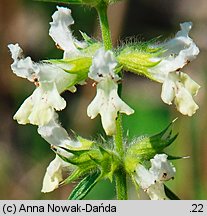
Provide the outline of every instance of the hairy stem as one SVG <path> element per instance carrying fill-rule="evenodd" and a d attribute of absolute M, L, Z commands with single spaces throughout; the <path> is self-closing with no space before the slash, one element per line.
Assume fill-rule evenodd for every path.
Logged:
<path fill-rule="evenodd" d="M 109 50 L 112 49 L 112 43 L 110 30 L 108 21 L 107 10 L 107 5 L 104 3 L 100 3 L 97 7 L 101 29 L 102 37 L 104 45 L 105 50 Z"/>
<path fill-rule="evenodd" d="M 110 30 L 108 21 L 107 10 L 107 5 L 103 2 L 98 5 L 96 9 L 97 9 L 99 17 L 101 29 L 103 42 L 105 50 L 109 50 L 112 49 L 112 43 Z M 123 168 L 123 166 L 121 166 L 119 170 L 115 173 L 116 189 L 117 199 L 122 200 L 126 200 L 127 198 L 127 189 L 126 178 L 126 174 Z M 116 121 L 116 134 L 114 137 L 115 149 L 121 160 L 122 161 L 123 161 L 124 153 L 123 138 L 122 119 L 121 115 L 119 112 Z M 123 85 L 119 84 L 118 89 L 119 96 L 121 96 L 121 92 L 122 86 Z"/>

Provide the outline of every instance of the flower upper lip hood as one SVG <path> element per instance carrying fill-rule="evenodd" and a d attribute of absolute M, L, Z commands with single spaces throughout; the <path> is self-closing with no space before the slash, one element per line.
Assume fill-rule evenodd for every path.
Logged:
<path fill-rule="evenodd" d="M 96 52 L 94 57 L 93 59 L 93 63 L 90 68 L 89 74 L 88 75 L 89 77 L 97 82 L 99 82 L 106 79 L 111 79 L 115 81 L 121 80 L 120 79 L 120 78 L 114 71 L 117 65 L 117 62 L 112 52 L 110 51 L 104 51 L 103 47 Z"/>
<path fill-rule="evenodd" d="M 55 146 L 60 146 L 65 147 L 69 146 L 76 147 L 80 147 L 81 145 L 81 143 L 77 141 L 72 140 L 65 129 L 62 127 L 58 121 L 58 117 L 57 112 L 47 125 L 40 126 L 38 128 L 38 132 L 50 145 Z"/>
<path fill-rule="evenodd" d="M 36 63 L 32 61 L 31 57 L 28 57 L 24 58 L 23 51 L 20 47 L 19 44 L 9 44 L 8 47 L 11 53 L 12 57 L 14 61 L 11 65 L 11 68 L 16 75 L 20 77 L 25 78 L 37 85 L 37 87 L 45 84 L 46 83 L 56 83 L 59 92 L 61 92 L 66 89 L 65 88 L 66 84 L 68 87 L 69 85 L 68 81 L 71 80 L 72 76 L 71 75 L 67 73 L 59 67 L 58 68 L 55 64 L 45 63 Z"/>
<path fill-rule="evenodd" d="M 40 69 L 37 64 L 34 64 L 30 57 L 28 57 L 24 58 L 23 53 L 23 51 L 19 45 L 20 44 L 9 44 L 8 47 L 11 53 L 12 59 L 15 61 L 11 64 L 11 68 L 16 75 L 23 78 L 27 78 L 29 81 L 34 82 L 40 72 Z"/>
<path fill-rule="evenodd" d="M 70 25 L 74 24 L 74 21 L 71 15 L 71 10 L 67 8 L 57 6 L 57 11 L 52 15 L 53 21 L 49 23 L 51 26 L 49 30 L 49 34 L 58 46 L 63 50 L 64 50 L 64 58 L 66 58 L 74 56 L 81 55 L 81 53 L 78 48 L 83 48 L 87 47 L 85 42 L 81 42 L 74 38 L 70 29 L 69 28 Z"/>
<path fill-rule="evenodd" d="M 192 27 L 192 23 L 190 22 L 187 22 L 180 24 L 181 30 L 177 32 L 177 33 L 174 38 L 164 43 L 162 43 L 154 47 L 156 47 L 161 48 L 165 50 L 161 56 L 152 59 L 152 61 L 160 61 L 160 63 L 153 67 L 148 69 L 148 70 L 154 78 L 155 80 L 160 82 L 162 83 L 168 75 L 168 73 L 180 70 L 181 69 L 187 64 L 191 61 L 194 60 L 199 53 L 199 49 L 193 41 L 188 35 Z"/>

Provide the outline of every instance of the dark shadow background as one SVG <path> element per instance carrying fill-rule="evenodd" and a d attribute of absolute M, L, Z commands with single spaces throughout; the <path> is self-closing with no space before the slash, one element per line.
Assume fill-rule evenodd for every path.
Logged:
<path fill-rule="evenodd" d="M 177 169 L 176 179 L 168 184 L 182 199 L 207 199 L 207 115 L 206 110 L 207 102 L 206 97 L 207 67 L 206 63 L 207 53 L 207 1 L 203 0 L 129 0 L 114 5 L 109 10 L 109 16 L 114 46 L 119 46 L 123 40 L 131 37 L 135 40 L 147 40 L 161 35 L 163 39 L 170 38 L 179 30 L 179 23 L 186 21 L 192 21 L 194 25 L 190 35 L 199 47 L 201 52 L 197 59 L 183 70 L 202 86 L 198 95 L 195 99 L 200 107 L 196 114 L 191 118 L 180 115 L 173 106 L 169 106 L 163 103 L 160 97 L 161 85 L 131 74 L 125 74 L 123 88 L 123 99 L 135 110 L 135 114 L 129 117 L 124 117 L 124 128 L 129 140 L 137 136 L 145 134 L 153 134 L 160 131 L 172 120 L 178 116 L 178 120 L 175 124 L 174 131 L 179 132 L 179 136 L 175 143 L 169 150 L 170 154 L 179 155 L 191 155 L 190 159 L 181 160 L 174 163 Z M 29 125 L 23 126 L 14 121 L 12 117 L 22 103 L 32 92 L 35 88 L 30 83 L 23 79 L 17 77 L 10 71 L 11 58 L 7 48 L 7 44 L 18 42 L 23 49 L 25 54 L 31 56 L 33 60 L 38 61 L 43 59 L 62 58 L 62 52 L 56 49 L 54 43 L 48 34 L 49 24 L 52 15 L 56 9 L 56 4 L 38 2 L 27 0 L 0 1 L 0 114 L 0 199 L 66 199 L 73 186 L 63 187 L 50 194 L 44 194 L 40 192 L 43 178 L 47 166 L 54 156 L 49 146 L 36 132 L 36 126 Z M 59 114 L 65 128 L 70 129 L 87 138 L 95 138 L 99 132 L 104 136 L 99 117 L 91 121 L 86 114 L 87 107 L 95 94 L 95 90 L 90 84 L 79 87 L 76 94 L 66 92 L 62 95 L 68 102 L 67 108 Z M 75 6 L 70 6 L 75 23 L 73 29 L 76 36 L 80 38 L 79 29 L 96 38 L 100 38 L 99 26 L 96 12 L 92 9 Z M 94 190 L 89 194 L 88 199 L 114 199 L 113 185 L 106 181 L 96 186 Z"/>

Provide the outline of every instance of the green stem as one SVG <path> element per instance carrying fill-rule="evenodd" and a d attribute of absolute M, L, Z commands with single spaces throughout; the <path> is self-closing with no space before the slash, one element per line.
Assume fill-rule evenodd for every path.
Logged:
<path fill-rule="evenodd" d="M 116 185 L 117 199 L 120 200 L 126 200 L 128 199 L 127 194 L 127 187 L 126 174 L 124 169 L 122 165 L 115 175 Z M 124 158 L 124 154 L 123 137 L 122 119 L 122 116 L 119 112 L 118 115 L 116 122 L 116 135 L 114 136 L 115 148 L 117 153 L 119 154 L 121 160 L 122 162 Z"/>
<path fill-rule="evenodd" d="M 98 12 L 101 27 L 102 37 L 103 41 L 105 50 L 111 50 L 113 46 L 112 45 L 111 35 L 109 27 L 107 12 L 107 6 L 106 4 L 102 2 L 96 8 Z M 123 166 L 121 166 L 119 170 L 115 173 L 116 189 L 117 199 L 120 200 L 127 200 L 127 191 L 126 174 L 123 168 Z M 118 116 L 116 122 L 116 134 L 114 137 L 115 149 L 121 160 L 122 161 L 123 161 L 124 155 L 123 136 L 122 122 L 122 118 L 120 113 L 118 113 Z M 121 96 L 121 92 L 122 86 L 123 85 L 119 84 L 118 89 L 119 96 Z"/>
<path fill-rule="evenodd" d="M 107 10 L 107 5 L 104 3 L 100 3 L 97 7 L 97 9 L 99 17 L 101 27 L 102 37 L 104 45 L 105 50 L 109 50 L 112 49 L 112 43 L 110 30 L 108 21 Z"/>
<path fill-rule="evenodd" d="M 120 156 L 122 159 L 124 155 L 123 142 L 123 136 L 122 121 L 122 117 L 120 113 L 118 113 L 118 117 L 116 121 L 116 135 L 114 136 L 114 140 L 116 145 L 115 148 L 116 146 L 116 151 Z"/>

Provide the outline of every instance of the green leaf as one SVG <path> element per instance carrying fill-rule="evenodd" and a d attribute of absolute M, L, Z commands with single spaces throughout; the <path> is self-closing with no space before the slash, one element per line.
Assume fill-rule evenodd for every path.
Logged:
<path fill-rule="evenodd" d="M 165 185 L 164 184 L 164 188 L 166 196 L 171 200 L 180 200 L 180 198 L 174 193 Z"/>
<path fill-rule="evenodd" d="M 87 176 L 82 180 L 79 183 L 73 190 L 68 198 L 70 200 L 80 200 L 84 198 L 96 184 L 100 179 L 101 177 L 101 172 L 99 171 L 97 171 L 93 173 L 92 174 Z"/>

